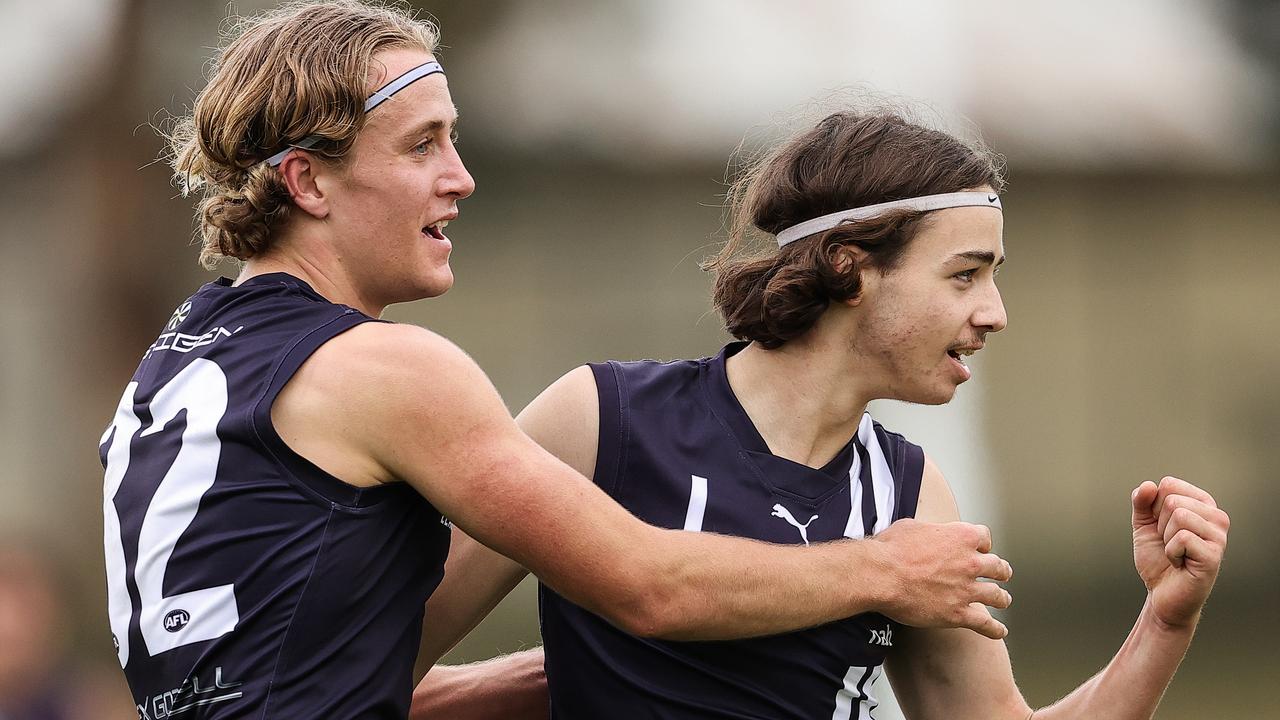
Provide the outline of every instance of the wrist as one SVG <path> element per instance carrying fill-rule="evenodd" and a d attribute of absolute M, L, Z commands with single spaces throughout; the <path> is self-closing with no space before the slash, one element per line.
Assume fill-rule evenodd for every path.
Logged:
<path fill-rule="evenodd" d="M 860 551 L 859 566 L 862 570 L 856 581 L 858 596 L 853 600 L 868 611 L 878 612 L 886 615 L 900 605 L 898 601 L 903 589 L 899 571 L 900 565 L 894 559 L 892 545 L 877 538 L 853 541 Z"/>
<path fill-rule="evenodd" d="M 1181 621 L 1174 621 L 1161 617 L 1152 604 L 1149 594 L 1139 617 L 1139 623 L 1162 635 L 1175 636 L 1188 636 L 1193 635 L 1200 619 L 1200 611 L 1198 608 L 1188 619 Z"/>

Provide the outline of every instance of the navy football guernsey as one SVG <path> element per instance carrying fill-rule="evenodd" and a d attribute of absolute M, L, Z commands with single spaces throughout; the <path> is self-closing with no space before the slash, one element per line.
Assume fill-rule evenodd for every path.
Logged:
<path fill-rule="evenodd" d="M 600 438 L 594 481 L 640 519 L 661 527 L 728 534 L 778 543 L 811 543 L 848 537 L 861 538 L 884 530 L 895 519 L 914 516 L 923 468 L 923 451 L 864 415 L 856 437 L 822 469 L 813 469 L 773 455 L 730 390 L 724 360 L 746 345 L 735 342 L 714 358 L 667 363 L 637 362 L 592 365 L 600 401 Z M 559 720 L 659 720 L 719 718 L 775 720 L 867 720 L 876 705 L 869 690 L 891 649 L 897 624 L 874 612 L 795 633 L 733 641 L 675 642 L 636 638 L 543 587 L 540 591 L 542 628 L 553 717 Z"/>
<path fill-rule="evenodd" d="M 235 288 L 225 279 L 206 285 L 179 307 L 157 340 L 146 352 L 103 438 L 105 541 L 110 627 L 141 718 L 241 718 L 293 720 L 406 717 L 425 601 L 441 579 L 450 536 L 437 511 L 407 484 L 361 489 L 341 482 L 290 450 L 272 427 L 271 403 L 300 365 L 326 340 L 372 318 L 324 299 L 299 279 L 280 273 L 255 277 Z"/>

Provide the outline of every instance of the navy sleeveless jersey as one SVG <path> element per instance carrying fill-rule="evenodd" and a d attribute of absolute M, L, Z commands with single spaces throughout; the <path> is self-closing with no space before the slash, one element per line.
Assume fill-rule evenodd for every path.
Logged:
<path fill-rule="evenodd" d="M 105 543 L 111 631 L 141 718 L 276 718 L 287 719 L 404 718 L 407 714 L 425 600 L 441 580 L 450 534 L 439 513 L 407 484 L 358 489 L 331 476 L 289 449 L 271 426 L 272 401 L 304 361 L 328 339 L 372 318 L 326 300 L 299 279 L 270 273 L 233 288 L 226 279 L 206 285 L 180 306 L 140 363 L 103 438 Z"/>
<path fill-rule="evenodd" d="M 656 526 L 747 537 L 777 543 L 811 543 L 848 537 L 861 538 L 884 530 L 893 520 L 914 515 L 923 469 L 923 451 L 864 416 L 856 436 L 822 469 L 813 469 L 773 455 L 732 393 L 725 371 L 725 359 L 746 345 L 735 342 L 714 358 L 667 363 L 637 362 L 592 365 L 600 402 L 600 438 L 594 481 L 634 515 Z M 892 647 L 895 623 L 874 612 L 798 632 L 767 637 L 717 642 L 673 642 L 633 637 L 542 586 L 539 593 L 552 716 L 558 720 L 665 720 L 702 718 L 790 720 L 866 720 L 876 705 L 869 689 Z"/>

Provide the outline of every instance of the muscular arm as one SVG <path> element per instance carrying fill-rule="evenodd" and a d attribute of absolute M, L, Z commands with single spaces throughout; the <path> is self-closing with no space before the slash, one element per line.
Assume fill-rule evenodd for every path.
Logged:
<path fill-rule="evenodd" d="M 860 577 L 879 568 L 888 572 L 886 554 L 877 543 L 841 542 L 810 548 L 774 545 L 708 534 L 659 529 L 640 522 L 573 469 L 537 445 L 516 426 L 488 379 L 464 353 L 443 338 L 411 326 L 366 324 L 332 339 L 312 356 L 294 380 L 306 380 L 283 415 L 330 418 L 325 428 L 306 430 L 325 438 L 330 458 L 363 458 L 350 477 L 409 482 L 471 537 L 536 573 L 547 585 L 631 633 L 644 636 L 711 639 L 768 634 L 821 624 L 882 603 L 878 588 L 868 588 Z"/>
<path fill-rule="evenodd" d="M 486 547 L 455 526 L 443 581 L 426 603 L 426 616 L 431 620 L 425 629 L 419 659 L 435 663 L 480 622 L 529 572 L 518 563 Z M 594 395 L 596 385 L 589 369 L 584 366 L 570 372 L 545 390 L 516 417 L 517 424 L 528 436 L 584 477 L 592 477 L 595 465 L 599 417 Z"/>
<path fill-rule="evenodd" d="M 462 667 L 434 666 L 415 690 L 410 720 L 426 720 L 447 709 L 450 717 L 460 717 L 460 703 L 476 709 L 466 717 L 545 717 L 547 702 L 545 678 L 541 673 L 542 653 L 540 648 Z M 420 660 L 435 663 L 468 633 L 527 575 L 527 569 L 486 547 L 455 527 L 444 580 L 428 600 Z M 525 433 L 584 477 L 592 478 L 595 466 L 599 418 L 594 379 L 586 366 L 574 370 L 545 390 L 517 416 L 517 423 Z"/>
<path fill-rule="evenodd" d="M 903 628 L 895 642 L 894 652 L 886 664 L 887 673 L 904 714 L 912 720 L 952 718 L 956 720 L 1026 720 L 1032 713 L 1014 684 L 1008 653 L 1004 642 L 953 629 Z M 916 517 L 927 522 L 950 522 L 960 519 L 954 498 L 943 476 L 931 459 L 927 457 Z"/>
<path fill-rule="evenodd" d="M 1061 720 L 1080 718 L 1103 720 L 1134 720 L 1150 718 L 1189 645 L 1199 610 L 1213 583 L 1226 539 L 1226 515 L 1211 505 L 1213 499 L 1194 486 L 1167 478 L 1158 490 L 1153 483 L 1145 483 L 1134 494 L 1135 555 L 1150 592 L 1132 631 L 1109 665 L 1053 706 L 1033 712 L 1016 688 L 1005 643 L 954 630 L 904 628 L 901 642 L 888 666 L 889 676 L 905 714 L 913 720 L 941 718 L 964 720 Z M 927 466 L 918 515 L 927 520 L 946 521 L 958 517 L 953 497 L 938 469 L 930 462 Z M 1190 506 L 1205 514 L 1200 523 L 1188 517 Z M 1167 558 L 1154 574 L 1165 573 L 1162 579 L 1152 577 L 1151 565 L 1161 565 L 1157 558 Z M 1170 573 L 1185 572 L 1183 584 L 1169 585 L 1180 578 Z M 1195 535 L 1198 541 L 1179 534 L 1186 530 Z"/>
<path fill-rule="evenodd" d="M 969 607 L 974 600 L 999 606 L 1004 591 L 973 593 L 975 576 L 1007 578 L 1008 564 L 987 552 L 990 537 L 983 528 L 953 522 L 944 526 L 903 520 L 869 541 L 840 541 L 805 547 L 776 545 L 710 534 L 661 529 L 640 522 L 587 480 L 520 431 L 482 371 L 452 343 L 419 327 L 372 324 L 358 326 L 323 345 L 300 369 L 273 406 L 272 417 L 286 442 L 317 465 L 355 485 L 407 481 L 477 541 L 535 572 L 548 586 L 632 634 L 677 639 L 724 639 L 787 632 L 874 609 L 909 625 L 965 627 L 999 638 L 1006 631 L 983 610 Z M 594 391 L 585 382 L 564 384 L 575 402 L 595 402 Z"/>

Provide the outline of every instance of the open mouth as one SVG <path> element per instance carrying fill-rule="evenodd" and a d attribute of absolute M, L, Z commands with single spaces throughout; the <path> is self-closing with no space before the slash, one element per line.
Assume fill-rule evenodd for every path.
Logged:
<path fill-rule="evenodd" d="M 957 347 L 948 350 L 947 354 L 957 370 L 963 381 L 970 379 L 972 373 L 964 359 L 976 353 L 979 347 Z"/>
<path fill-rule="evenodd" d="M 438 240 L 445 240 L 447 239 L 443 232 L 448 223 L 447 219 L 424 227 L 422 229 L 423 234 Z"/>

